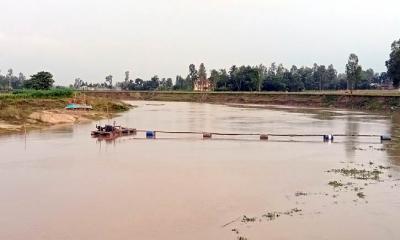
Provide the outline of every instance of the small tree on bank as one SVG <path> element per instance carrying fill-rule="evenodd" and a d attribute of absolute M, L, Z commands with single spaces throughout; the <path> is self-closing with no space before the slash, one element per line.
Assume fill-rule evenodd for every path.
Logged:
<path fill-rule="evenodd" d="M 391 46 L 391 50 L 390 57 L 388 61 L 386 61 L 386 66 L 388 70 L 387 72 L 388 76 L 392 79 L 394 88 L 399 88 L 400 82 L 400 38 L 398 41 L 394 41 Z"/>
<path fill-rule="evenodd" d="M 199 77 L 197 69 L 196 71 L 196 66 L 194 64 L 190 64 L 189 67 L 189 74 L 187 78 L 189 81 L 189 86 L 192 91 L 194 87 L 194 84 L 197 80 Z"/>
<path fill-rule="evenodd" d="M 41 71 L 34 75 L 32 75 L 30 79 L 24 82 L 24 88 L 39 90 L 48 90 L 52 87 L 54 83 L 53 76 L 50 72 Z"/>
<path fill-rule="evenodd" d="M 348 62 L 346 65 L 347 85 L 347 89 L 351 91 L 351 93 L 355 86 L 355 85 L 357 82 L 361 77 L 361 73 L 362 69 L 360 65 L 357 63 L 359 62 L 358 57 L 357 55 L 352 53 L 349 57 Z"/>
<path fill-rule="evenodd" d="M 106 75 L 105 81 L 105 85 L 110 89 L 114 88 L 113 87 L 113 77 L 112 75 L 108 75 L 107 77 Z"/>

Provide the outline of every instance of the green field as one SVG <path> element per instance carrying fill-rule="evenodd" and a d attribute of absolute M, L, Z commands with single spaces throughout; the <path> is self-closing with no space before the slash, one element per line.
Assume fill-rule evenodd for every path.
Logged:
<path fill-rule="evenodd" d="M 72 89 L 64 88 L 54 88 L 56 89 L 46 90 L 17 90 L 10 92 L 6 92 L 0 93 L 0 100 L 3 99 L 14 99 L 35 98 L 61 98 L 72 97 L 74 92 Z"/>

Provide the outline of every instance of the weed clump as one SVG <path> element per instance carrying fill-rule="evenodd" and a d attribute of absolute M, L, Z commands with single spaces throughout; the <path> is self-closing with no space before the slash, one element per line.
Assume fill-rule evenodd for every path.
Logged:
<path fill-rule="evenodd" d="M 245 215 L 244 215 L 241 221 L 244 223 L 253 222 L 257 221 L 256 220 L 256 217 L 252 217 L 250 218 Z"/>
<path fill-rule="evenodd" d="M 274 212 L 269 212 L 261 216 L 264 217 L 271 221 L 279 217 L 280 217 L 280 213 Z"/>
<path fill-rule="evenodd" d="M 357 195 L 359 198 L 364 199 L 365 198 L 365 194 L 362 192 L 358 192 Z"/>
<path fill-rule="evenodd" d="M 347 169 L 343 168 L 341 169 L 333 169 L 326 172 L 331 173 L 337 173 L 342 174 L 342 175 L 347 177 L 351 177 L 355 179 L 364 180 L 379 180 L 380 176 L 383 172 L 379 171 L 380 170 L 375 169 L 371 171 L 363 169 L 360 170 L 355 168 L 351 169 Z"/>
<path fill-rule="evenodd" d="M 295 193 L 295 196 L 298 197 L 303 196 L 307 196 L 307 193 L 299 191 Z"/>
<path fill-rule="evenodd" d="M 343 185 L 343 184 L 337 181 L 331 181 L 327 184 L 334 187 L 335 188 L 342 187 Z"/>

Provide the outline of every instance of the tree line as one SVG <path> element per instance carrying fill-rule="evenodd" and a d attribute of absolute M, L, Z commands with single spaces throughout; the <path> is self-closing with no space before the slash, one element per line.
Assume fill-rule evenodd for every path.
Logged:
<path fill-rule="evenodd" d="M 31 76 L 27 80 L 24 74 L 20 72 L 17 77 L 16 75 L 15 77 L 13 69 L 9 69 L 6 75 L 2 75 L 0 70 L 0 90 L 10 90 L 27 89 L 44 90 L 48 90 L 53 87 L 54 81 L 52 73 L 42 71 L 35 74 Z"/>
<path fill-rule="evenodd" d="M 393 87 L 398 88 L 400 84 L 400 39 L 392 43 L 389 59 L 385 64 L 388 70 L 385 72 L 379 73 L 370 68 L 364 70 L 359 62 L 359 57 L 355 54 L 350 54 L 344 73 L 339 73 L 332 64 L 327 66 L 315 64 L 311 67 L 304 66 L 300 67 L 294 65 L 288 68 L 280 64 L 273 63 L 269 66 L 262 65 L 254 66 L 238 66 L 234 65 L 228 69 L 211 69 L 209 78 L 203 62 L 197 71 L 195 64 L 190 64 L 186 78 L 179 75 L 175 77 L 175 84 L 172 84 L 172 78 L 160 79 L 157 75 L 146 81 L 139 78 L 130 81 L 129 72 L 126 72 L 125 80 L 116 84 L 117 87 L 124 90 L 177 90 L 192 91 L 195 83 L 199 79 L 207 79 L 211 82 L 214 91 L 284 91 L 295 92 L 309 90 L 343 90 L 389 88 L 391 84 Z M 114 87 L 110 84 L 109 88 Z"/>
<path fill-rule="evenodd" d="M 311 67 L 298 67 L 294 65 L 289 69 L 281 64 L 272 63 L 269 67 L 261 64 L 257 66 L 238 66 L 234 65 L 228 69 L 211 69 L 209 77 L 208 76 L 203 63 L 197 70 L 194 64 L 190 64 L 188 73 L 185 78 L 180 75 L 176 76 L 174 85 L 171 78 L 164 78 L 160 79 L 157 75 L 146 81 L 142 79 L 129 80 L 129 73 L 124 81 L 116 83 L 116 87 L 125 90 L 173 90 L 192 91 L 195 83 L 198 79 L 207 78 L 212 84 L 214 91 L 284 91 L 295 92 L 309 90 L 373 89 L 385 85 L 389 85 L 390 80 L 386 72 L 381 73 L 377 73 L 372 69 L 363 70 L 358 63 L 358 57 L 353 53 L 349 58 L 345 73 L 339 73 L 332 64 L 328 66 L 315 64 Z M 106 86 L 112 89 L 112 85 L 104 83 L 96 86 Z M 91 84 L 87 84 L 88 87 L 97 87 Z M 75 87 L 82 86 L 75 83 Z"/>
<path fill-rule="evenodd" d="M 214 91 L 284 91 L 295 92 L 309 90 L 335 90 L 372 89 L 376 88 L 387 87 L 391 84 L 397 89 L 400 84 L 400 39 L 393 42 L 391 46 L 391 52 L 389 58 L 385 63 L 388 72 L 377 73 L 372 69 L 363 69 L 356 54 L 350 54 L 344 73 L 339 73 L 332 64 L 327 66 L 315 64 L 310 67 L 303 66 L 299 67 L 294 65 L 288 68 L 280 64 L 273 63 L 269 66 L 262 65 L 254 66 L 238 66 L 234 65 L 227 69 L 212 69 L 208 77 L 204 63 L 200 64 L 198 71 L 194 64 L 190 64 L 188 70 L 188 74 L 184 77 L 177 75 L 174 82 L 171 78 L 161 78 L 155 75 L 148 80 L 144 80 L 140 78 L 133 80 L 130 77 L 130 72 L 126 71 L 124 80 L 119 82 L 113 83 L 113 76 L 109 75 L 105 77 L 105 81 L 101 83 L 88 83 L 77 77 L 74 82 L 70 87 L 77 89 L 93 88 L 98 89 L 114 89 L 152 91 L 156 90 L 163 91 L 175 90 L 192 91 L 197 80 L 208 80 L 211 84 Z M 53 85 L 54 81 L 52 73 L 42 71 L 32 76 L 27 80 L 22 72 L 15 76 L 13 70 L 9 69 L 5 75 L 0 74 L 0 90 L 23 89 L 21 88 L 36 89 L 50 89 Z"/>

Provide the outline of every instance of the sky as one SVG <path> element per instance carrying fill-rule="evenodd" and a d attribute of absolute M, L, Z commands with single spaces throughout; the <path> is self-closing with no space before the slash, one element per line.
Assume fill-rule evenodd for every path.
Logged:
<path fill-rule="evenodd" d="M 197 66 L 203 62 L 208 70 L 224 68 L 228 68 L 232 65 L 269 65 L 273 62 L 284 64 L 289 69 L 291 65 L 304 66 L 311 66 L 314 62 L 326 65 L 333 64 L 339 71 L 343 71 L 350 53 L 357 53 L 363 68 L 372 68 L 377 72 L 386 71 L 385 64 L 390 52 L 390 44 L 395 40 L 400 39 L 400 1 L 396 0 L 244 0 L 203 0 L 199 1 L 181 0 L 11 0 L 0 0 L 0 70 L 3 75 L 9 68 L 13 68 L 15 73 L 22 72 L 28 76 L 43 70 L 53 73 L 57 85 L 70 85 L 77 77 L 89 82 L 104 82 L 105 76 L 112 74 L 114 81 L 124 81 L 124 71 L 130 71 L 132 79 L 138 78 L 147 79 L 154 75 L 174 78 L 177 74 L 187 76 L 189 64 L 193 63 Z"/>

